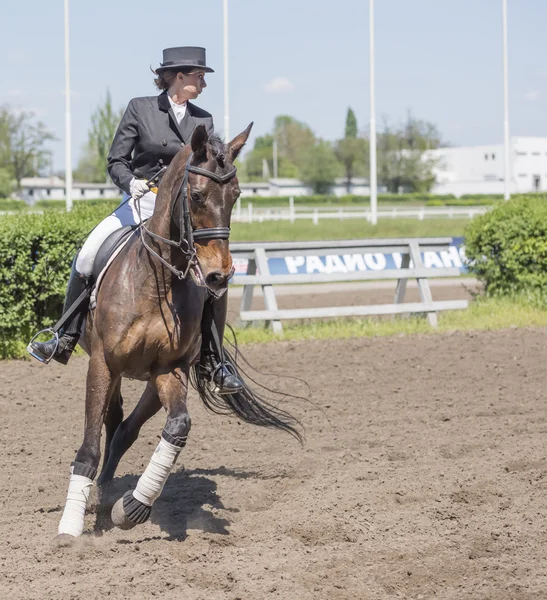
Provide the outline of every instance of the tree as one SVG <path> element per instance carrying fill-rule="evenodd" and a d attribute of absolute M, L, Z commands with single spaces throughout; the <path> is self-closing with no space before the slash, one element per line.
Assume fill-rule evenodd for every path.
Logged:
<path fill-rule="evenodd" d="M 352 138 L 357 138 L 358 133 L 357 120 L 354 112 L 349 106 L 346 120 L 345 135 L 345 139 Z"/>
<path fill-rule="evenodd" d="M 260 181 L 263 179 L 262 174 L 262 166 L 264 158 L 268 161 L 272 161 L 273 151 L 273 137 L 268 134 L 267 135 L 257 137 L 252 150 L 248 152 L 245 158 L 245 170 L 248 181 Z"/>
<path fill-rule="evenodd" d="M 428 150 L 440 147 L 441 143 L 441 136 L 434 124 L 421 120 L 415 119 L 409 112 L 406 123 L 394 128 L 385 118 L 383 131 L 379 132 L 378 139 L 378 173 L 380 183 L 386 186 L 389 192 L 398 193 L 402 190 L 410 192 L 425 192 L 430 190 L 435 181 L 435 177 L 433 171 L 437 161 L 426 154 Z"/>
<path fill-rule="evenodd" d="M 243 183 L 249 181 L 249 177 L 247 173 L 247 168 L 245 160 L 240 156 L 234 161 L 234 165 L 237 169 L 237 175 L 239 182 Z"/>
<path fill-rule="evenodd" d="M 320 139 L 316 144 L 306 150 L 302 155 L 301 178 L 304 183 L 312 187 L 314 193 L 321 194 L 327 194 L 335 181 L 335 178 L 341 174 L 341 167 L 329 142 Z"/>
<path fill-rule="evenodd" d="M 316 138 L 309 126 L 288 115 L 280 115 L 275 118 L 273 132 L 256 138 L 254 148 L 246 154 L 245 160 L 246 172 L 249 181 L 256 181 L 263 180 L 264 162 L 268 165 L 269 171 L 273 173 L 273 144 L 276 139 L 278 150 L 278 176 L 288 178 L 301 178 L 301 169 L 307 151 L 316 144 Z"/>
<path fill-rule="evenodd" d="M 245 156 L 245 170 L 248 181 L 263 181 L 263 162 L 265 159 L 273 172 L 273 146 L 274 138 L 272 134 L 265 134 L 267 135 L 256 137 L 253 149 Z M 278 152 L 278 175 L 281 177 L 298 177 L 298 168 L 293 164 L 284 156 L 279 156 Z"/>
<path fill-rule="evenodd" d="M 365 172 L 366 156 L 368 153 L 368 145 L 367 140 L 358 137 L 357 119 L 352 109 L 348 107 L 345 130 L 345 137 L 336 142 L 334 149 L 337 159 L 344 165 L 344 169 L 348 195 L 351 190 L 351 183 L 352 179 L 356 174 L 356 169 L 361 173 Z"/>
<path fill-rule="evenodd" d="M 17 189 L 21 189 L 21 178 L 36 176 L 45 169 L 51 167 L 51 152 L 44 146 L 48 141 L 56 139 L 41 121 L 35 121 L 35 113 L 22 111 L 15 111 L 4 105 L 0 110 L 0 168 L 5 169 L 15 182 Z"/>
<path fill-rule="evenodd" d="M 106 98 L 103 104 L 98 105 L 91 117 L 91 127 L 88 133 L 88 142 L 84 150 L 76 171 L 78 177 L 94 183 L 108 182 L 109 178 L 107 168 L 107 158 L 115 134 L 123 114 L 123 109 L 113 110 L 110 91 L 107 88 Z"/>
<path fill-rule="evenodd" d="M 280 160 L 284 159 L 295 166 L 299 171 L 307 151 L 314 146 L 316 142 L 316 138 L 313 132 L 309 126 L 290 116 L 285 115 L 281 115 L 276 117 L 274 124 L 274 131 L 273 135 L 277 141 L 278 147 L 278 155 Z"/>
<path fill-rule="evenodd" d="M 75 180 L 80 182 L 103 183 L 105 179 L 104 174 L 99 166 L 99 160 L 97 152 L 90 145 L 87 141 L 82 147 L 78 164 L 73 174 Z"/>
<path fill-rule="evenodd" d="M 0 198 L 9 198 L 14 190 L 15 182 L 10 172 L 7 168 L 0 167 Z"/>

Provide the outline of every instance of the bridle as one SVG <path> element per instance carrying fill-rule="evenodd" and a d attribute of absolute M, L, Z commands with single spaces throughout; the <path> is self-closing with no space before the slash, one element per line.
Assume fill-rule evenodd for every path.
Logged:
<path fill-rule="evenodd" d="M 140 229 L 141 240 L 144 247 L 175 275 L 182 281 L 191 273 L 196 284 L 205 287 L 204 279 L 199 270 L 199 263 L 194 242 L 206 239 L 211 240 L 217 239 L 228 240 L 230 235 L 230 227 L 218 227 L 194 229 L 191 218 L 188 200 L 188 180 L 190 172 L 204 176 L 222 185 L 230 181 L 236 174 L 238 168 L 235 167 L 223 176 L 190 164 L 195 153 L 191 153 L 187 160 L 183 177 L 177 197 L 172 205 L 171 212 L 172 217 L 177 200 L 179 201 L 180 211 L 179 240 L 175 241 L 161 236 L 149 230 L 142 220 L 140 212 L 140 203 L 138 203 L 138 211 L 141 224 Z M 146 243 L 144 233 L 169 245 L 178 248 L 185 256 L 187 260 L 186 268 L 182 271 L 172 265 Z"/>

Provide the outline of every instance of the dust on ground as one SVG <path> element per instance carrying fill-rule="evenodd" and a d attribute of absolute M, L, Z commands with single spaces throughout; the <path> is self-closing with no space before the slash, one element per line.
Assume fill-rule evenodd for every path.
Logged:
<path fill-rule="evenodd" d="M 547 597 L 547 408 L 545 404 L 546 330 L 516 330 L 384 338 L 272 343 L 246 347 L 247 355 L 259 370 L 297 375 L 311 384 L 314 404 L 298 401 L 288 405 L 306 427 L 307 442 L 303 449 L 285 434 L 267 431 L 206 412 L 194 394 L 189 404 L 193 422 L 189 442 L 153 511 L 151 521 L 130 531 L 111 529 L 95 492 L 84 535 L 75 548 L 57 549 L 51 546 L 65 500 L 69 466 L 82 439 L 86 357 L 75 357 L 67 367 L 19 361 L 0 363 L 0 509 L 0 598 L 17 600 L 161 598 L 165 600 L 223 600 L 275 598 L 298 600 L 388 599 L 526 599 Z M 165 418 L 159 414 L 144 427 L 139 440 L 122 460 L 111 496 L 118 497 L 137 482 L 157 443 Z M 123 385 L 126 405 L 133 406 L 143 385 L 128 381 Z M 304 387 L 296 381 L 288 387 L 302 393 Z"/>

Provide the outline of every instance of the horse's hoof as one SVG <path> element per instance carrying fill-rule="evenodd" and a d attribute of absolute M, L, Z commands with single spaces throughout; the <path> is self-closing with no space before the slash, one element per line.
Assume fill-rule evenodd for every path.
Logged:
<path fill-rule="evenodd" d="M 114 525 L 123 530 L 129 530 L 135 527 L 138 523 L 135 523 L 130 520 L 125 512 L 123 504 L 123 497 L 119 498 L 113 506 L 111 512 L 111 518 Z"/>
<path fill-rule="evenodd" d="M 69 547 L 73 546 L 77 538 L 69 534 L 59 534 L 54 538 L 53 543 L 54 545 L 59 548 Z"/>

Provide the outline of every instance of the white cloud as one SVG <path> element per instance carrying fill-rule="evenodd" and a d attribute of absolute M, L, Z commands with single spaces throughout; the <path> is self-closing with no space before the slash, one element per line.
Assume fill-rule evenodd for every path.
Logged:
<path fill-rule="evenodd" d="M 541 95 L 540 91 L 535 90 L 534 91 L 530 91 L 525 94 L 524 95 L 524 99 L 528 101 L 533 102 L 539 99 Z"/>
<path fill-rule="evenodd" d="M 22 96 L 23 94 L 22 90 L 18 89 L 11 89 L 7 91 L 7 95 L 13 97 Z"/>
<path fill-rule="evenodd" d="M 288 93 L 293 91 L 295 87 L 294 85 L 288 78 L 280 76 L 281 77 L 276 77 L 266 84 L 265 84 L 263 89 L 267 92 L 272 93 Z"/>

